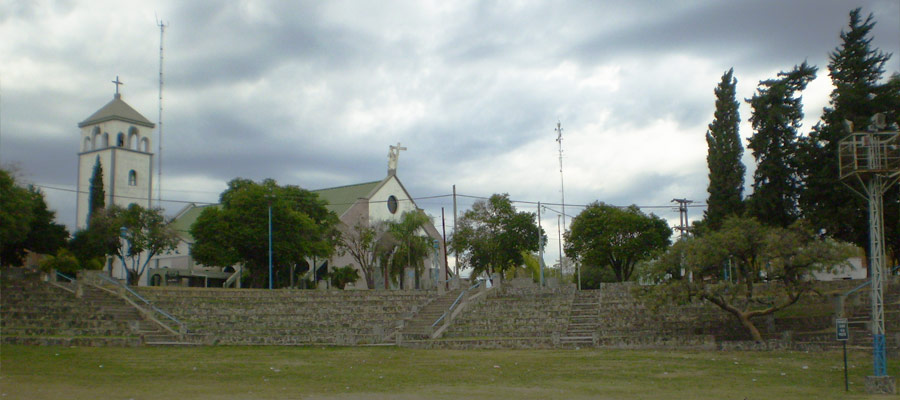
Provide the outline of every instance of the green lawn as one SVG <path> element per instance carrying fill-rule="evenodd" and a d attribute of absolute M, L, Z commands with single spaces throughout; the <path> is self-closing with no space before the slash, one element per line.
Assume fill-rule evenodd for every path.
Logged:
<path fill-rule="evenodd" d="M 864 375 L 871 373 L 871 356 L 857 351 L 850 355 L 850 396 L 844 393 L 841 353 L 589 350 L 507 350 L 485 351 L 414 350 L 389 347 L 319 348 L 293 347 L 96 348 L 36 347 L 4 345 L 0 349 L 0 399 L 266 399 L 325 398 L 362 399 L 415 398 L 502 398 L 683 399 L 823 399 L 870 398 L 863 394 Z M 897 377 L 900 363 L 890 359 L 889 372 Z"/>

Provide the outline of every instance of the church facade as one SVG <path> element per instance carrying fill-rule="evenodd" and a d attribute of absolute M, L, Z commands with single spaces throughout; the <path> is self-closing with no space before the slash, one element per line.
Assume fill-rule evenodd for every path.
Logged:
<path fill-rule="evenodd" d="M 114 204 L 124 207 L 135 204 L 145 208 L 151 208 L 153 184 L 152 176 L 154 157 L 151 138 L 155 125 L 125 102 L 117 91 L 113 99 L 77 125 L 81 131 L 78 165 L 76 229 L 86 229 L 88 220 L 90 182 L 95 164 L 99 163 L 103 170 L 103 184 L 106 206 Z M 373 224 L 388 221 L 399 221 L 403 213 L 420 210 L 396 175 L 399 151 L 407 148 L 390 145 L 387 176 L 382 180 L 311 191 L 328 203 L 327 208 L 340 218 L 339 228 L 346 233 L 356 223 Z M 205 207 L 218 207 L 214 205 L 199 206 L 192 203 L 178 212 L 170 223 L 179 235 L 180 243 L 173 253 L 156 255 L 138 280 L 140 285 L 185 284 L 222 287 L 223 282 L 239 288 L 240 282 L 230 278 L 239 276 L 239 266 L 223 268 L 208 267 L 195 263 L 189 252 L 194 240 L 190 233 L 190 227 Z M 420 233 L 431 238 L 434 245 L 433 251 L 422 263 L 425 267 L 419 278 L 419 288 L 435 288 L 446 272 L 443 239 L 430 221 Z M 306 277 L 320 282 L 320 286 L 328 286 L 318 274 L 336 267 L 352 266 L 359 270 L 360 279 L 348 288 L 367 289 L 366 281 L 358 263 L 350 256 L 336 250 L 333 256 L 324 260 L 311 259 Z M 376 288 L 415 287 L 414 271 L 408 269 L 401 278 L 402 282 L 386 282 L 381 272 L 375 274 Z M 111 260 L 110 265 L 112 277 L 124 279 L 127 275 L 119 260 Z"/>

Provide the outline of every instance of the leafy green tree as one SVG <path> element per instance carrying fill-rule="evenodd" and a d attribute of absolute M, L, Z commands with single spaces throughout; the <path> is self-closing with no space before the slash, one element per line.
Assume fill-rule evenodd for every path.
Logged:
<path fill-rule="evenodd" d="M 565 254 L 588 268 L 610 268 L 617 282 L 628 281 L 631 277 L 636 263 L 664 250 L 670 243 L 671 230 L 665 220 L 652 214 L 646 216 L 635 204 L 624 209 L 599 202 L 593 202 L 572 220 L 569 231 L 565 235 Z M 595 274 L 598 280 L 603 276 L 599 271 Z"/>
<path fill-rule="evenodd" d="M 40 269 L 44 272 L 48 273 L 54 270 L 64 274 L 72 276 L 76 274 L 78 270 L 82 269 L 81 264 L 75 256 L 65 248 L 60 248 L 55 255 L 51 255 L 43 259 L 40 263 Z"/>
<path fill-rule="evenodd" d="M 510 279 L 517 278 L 521 276 L 526 276 L 531 278 L 536 283 L 540 283 L 540 263 L 538 254 L 526 251 L 523 251 L 523 264 L 518 267 L 509 269 L 504 272 L 504 279 Z"/>
<path fill-rule="evenodd" d="M 708 146 L 707 162 L 709 171 L 708 197 L 705 215 L 707 226 L 712 230 L 718 229 L 725 218 L 730 215 L 740 215 L 743 210 L 743 191 L 745 167 L 742 162 L 743 147 L 739 133 L 740 118 L 738 109 L 739 104 L 736 98 L 736 80 L 733 76 L 733 68 L 723 74 L 721 81 L 714 92 L 716 97 L 714 118 L 713 122 L 709 124 L 706 139 Z"/>
<path fill-rule="evenodd" d="M 146 209 L 136 204 L 132 204 L 126 209 L 116 206 L 112 206 L 106 209 L 114 226 L 120 226 L 119 234 L 123 241 L 119 241 L 115 253 L 126 270 L 129 284 L 137 285 L 151 259 L 156 255 L 170 252 L 176 249 L 179 240 L 177 233 L 167 223 L 162 215 L 162 209 Z"/>
<path fill-rule="evenodd" d="M 394 241 L 390 241 L 385 239 L 386 229 L 386 224 L 382 223 L 369 224 L 361 220 L 351 227 L 346 228 L 341 234 L 340 239 L 339 251 L 344 254 L 348 254 L 356 261 L 363 273 L 368 289 L 374 289 L 375 284 L 374 280 L 377 266 L 380 254 L 393 251 Z"/>
<path fill-rule="evenodd" d="M 687 303 L 697 300 L 706 301 L 735 317 L 754 341 L 763 340 L 754 320 L 791 306 L 813 290 L 814 280 L 810 279 L 813 272 L 822 271 L 832 272 L 846 264 L 846 259 L 855 251 L 851 245 L 818 236 L 801 220 L 786 228 L 766 226 L 755 219 L 732 216 L 725 220 L 720 230 L 709 232 L 701 237 L 693 237 L 676 243 L 657 260 L 649 264 L 643 279 L 658 284 L 645 286 L 641 290 L 652 305 Z M 682 278 L 671 271 L 684 268 L 692 275 L 693 279 Z M 725 268 L 730 262 L 732 274 L 726 279 Z"/>
<path fill-rule="evenodd" d="M 797 96 L 816 75 L 817 68 L 804 62 L 789 72 L 778 72 L 778 78 L 760 82 L 755 95 L 748 101 L 752 110 L 750 121 L 755 131 L 754 135 L 749 139 L 749 146 L 756 161 L 757 165 L 754 175 L 754 191 L 749 200 L 750 215 L 754 216 L 764 223 L 777 226 L 787 227 L 797 219 L 798 213 L 797 203 L 800 187 L 797 170 L 797 130 L 800 126 L 803 117 L 801 97 Z"/>
<path fill-rule="evenodd" d="M 401 288 L 403 271 L 407 267 L 413 268 L 415 272 L 415 286 L 418 290 L 421 274 L 424 270 L 426 260 L 433 250 L 432 239 L 424 234 L 424 229 L 430 218 L 421 210 L 403 212 L 399 221 L 387 221 L 387 231 L 391 238 L 382 242 L 381 252 L 385 261 L 382 265 L 386 267 L 392 280 L 401 277 L 400 282 Z"/>
<path fill-rule="evenodd" d="M 14 178 L 5 170 L 0 170 L 0 262 L 3 266 L 18 265 L 22 263 L 26 250 L 41 254 L 54 254 L 59 248 L 64 246 L 69 234 L 63 225 L 55 223 L 55 212 L 48 209 L 43 193 L 33 187 L 24 188 L 17 185 Z"/>
<path fill-rule="evenodd" d="M 273 268 L 288 268 L 292 265 L 301 264 L 308 257 L 325 258 L 332 254 L 338 241 L 337 217 L 325 208 L 325 203 L 315 194 L 296 186 L 279 186 L 275 180 L 267 179 L 259 183 L 248 179 L 236 178 L 229 182 L 228 188 L 220 195 L 220 207 L 206 207 L 190 230 L 195 240 L 191 253 L 196 260 L 205 265 L 225 267 L 241 263 L 250 272 L 250 287 L 263 287 L 268 280 L 268 210 L 271 203 L 272 223 Z"/>
<path fill-rule="evenodd" d="M 334 268 L 328 275 L 332 286 L 336 287 L 342 290 L 345 289 L 346 285 L 354 283 L 360 278 L 359 273 L 353 266 L 349 265 L 342 267 Z"/>
<path fill-rule="evenodd" d="M 106 260 L 106 256 L 115 255 L 120 244 L 120 231 L 121 225 L 112 213 L 101 207 L 94 213 L 86 228 L 75 232 L 74 236 L 69 240 L 68 247 L 71 252 L 78 260 L 81 266 L 85 266 L 98 264 L 102 266 Z"/>
<path fill-rule="evenodd" d="M 90 224 L 93 216 L 97 211 L 97 210 L 105 208 L 105 194 L 103 182 L 103 171 L 99 156 L 97 156 L 89 183 L 89 198 L 87 223 Z"/>
<path fill-rule="evenodd" d="M 854 193 L 841 182 L 839 174 L 838 142 L 849 134 L 844 125 L 844 120 L 851 121 L 857 130 L 865 130 L 871 117 L 876 113 L 885 113 L 889 121 L 900 122 L 900 78 L 896 75 L 885 83 L 881 82 L 885 64 L 891 56 L 871 46 L 871 34 L 875 24 L 871 14 L 863 21 L 858 8 L 850 12 L 848 30 L 841 32 L 841 45 L 831 53 L 828 67 L 834 89 L 831 93 L 829 105 L 824 108 L 822 117 L 807 137 L 801 138 L 798 158 L 804 187 L 800 194 L 799 203 L 803 215 L 816 229 L 823 230 L 829 235 L 868 249 L 868 218 L 867 201 Z M 886 244 L 895 256 L 900 255 L 900 203 L 898 186 L 894 186 L 885 194 L 884 203 Z"/>
<path fill-rule="evenodd" d="M 539 243 L 535 238 L 540 234 L 541 240 L 545 242 L 546 238 L 543 231 L 537 226 L 535 213 L 517 212 L 507 194 L 494 194 L 487 200 L 479 200 L 458 220 L 458 224 L 451 238 L 450 245 L 453 250 L 459 252 L 461 260 L 464 264 L 473 269 L 472 276 L 477 276 L 483 273 L 500 273 L 524 264 L 523 252 L 534 252 L 539 250 Z"/>

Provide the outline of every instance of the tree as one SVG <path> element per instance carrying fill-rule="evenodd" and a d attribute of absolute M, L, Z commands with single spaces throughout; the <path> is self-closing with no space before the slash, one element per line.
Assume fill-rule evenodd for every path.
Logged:
<path fill-rule="evenodd" d="M 95 269 L 95 265 L 103 266 L 107 256 L 116 254 L 117 248 L 121 245 L 120 234 L 121 224 L 114 219 L 114 215 L 102 208 L 92 215 L 86 229 L 78 230 L 69 241 L 68 247 L 71 252 L 78 260 L 80 265 L 88 269 Z"/>
<path fill-rule="evenodd" d="M 347 265 L 347 266 L 336 268 L 331 271 L 328 275 L 332 286 L 336 287 L 342 290 L 345 289 L 346 285 L 356 282 L 359 278 L 359 273 L 352 265 Z"/>
<path fill-rule="evenodd" d="M 799 221 L 786 228 L 765 226 L 756 219 L 732 216 L 726 219 L 720 231 L 712 231 L 701 237 L 694 237 L 678 242 L 657 260 L 649 264 L 644 280 L 658 284 L 642 288 L 643 295 L 655 305 L 690 302 L 696 300 L 707 301 L 737 319 L 754 341 L 762 341 L 762 337 L 753 320 L 774 313 L 794 304 L 812 291 L 814 280 L 810 279 L 814 271 L 832 271 L 844 265 L 854 250 L 852 246 L 827 238 L 817 236 L 803 220 Z M 692 279 L 683 278 L 671 271 L 683 268 L 691 273 Z M 730 262 L 732 274 L 727 279 L 724 270 Z"/>
<path fill-rule="evenodd" d="M 204 265 L 226 267 L 241 263 L 250 273 L 250 287 L 263 287 L 268 277 L 269 254 L 268 211 L 271 204 L 273 268 L 283 269 L 303 263 L 306 258 L 313 257 L 324 258 L 332 254 L 338 241 L 337 216 L 325 208 L 325 203 L 315 194 L 296 186 L 279 186 L 275 180 L 267 179 L 259 183 L 248 179 L 236 178 L 229 182 L 228 187 L 220 196 L 220 206 L 206 208 L 190 228 L 191 234 L 196 240 L 190 252 L 195 259 Z"/>
<path fill-rule="evenodd" d="M 69 233 L 63 225 L 55 223 L 55 212 L 48 209 L 43 193 L 33 187 L 24 188 L 17 185 L 14 178 L 5 170 L 0 170 L 0 262 L 3 266 L 20 265 L 23 261 L 26 250 L 41 254 L 55 254 L 59 248 L 64 246 Z"/>
<path fill-rule="evenodd" d="M 749 146 L 756 161 L 757 165 L 754 175 L 754 191 L 749 200 L 749 213 L 764 223 L 787 228 L 798 216 L 797 200 L 799 193 L 799 182 L 795 157 L 797 152 L 797 130 L 800 126 L 803 117 L 801 97 L 795 97 L 796 93 L 805 89 L 806 85 L 815 77 L 817 68 L 804 62 L 790 71 L 778 73 L 778 78 L 760 82 L 755 95 L 748 101 L 752 110 L 751 122 L 755 132 L 749 140 Z"/>
<path fill-rule="evenodd" d="M 710 229 L 718 229 L 725 218 L 730 215 L 741 215 L 743 207 L 743 191 L 745 167 L 742 162 L 743 147 L 739 133 L 740 118 L 738 109 L 739 104 L 736 98 L 736 80 L 733 76 L 733 68 L 723 74 L 721 81 L 714 92 L 716 97 L 714 118 L 713 122 L 709 124 L 706 139 L 708 146 L 707 162 L 709 171 L 708 197 L 705 218 Z"/>
<path fill-rule="evenodd" d="M 75 256 L 65 248 L 60 248 L 55 255 L 51 255 L 41 260 L 40 267 L 43 272 L 49 273 L 54 270 L 64 274 L 72 275 L 76 274 L 78 270 L 82 269 L 81 264 Z"/>
<path fill-rule="evenodd" d="M 842 183 L 839 175 L 838 142 L 849 134 L 844 125 L 844 120 L 851 121 L 857 130 L 864 130 L 869 124 L 869 119 L 877 112 L 885 113 L 889 121 L 900 122 L 900 77 L 894 76 L 885 83 L 881 83 L 885 63 L 892 57 L 871 46 L 871 33 L 875 23 L 871 14 L 863 21 L 858 8 L 850 12 L 848 30 L 841 32 L 841 45 L 831 53 L 828 67 L 834 88 L 831 92 L 829 106 L 824 108 L 822 117 L 807 137 L 800 139 L 798 160 L 804 187 L 800 193 L 799 202 L 802 214 L 818 230 L 823 230 L 832 236 L 868 249 L 868 218 L 867 201 L 854 193 Z M 895 256 L 900 255 L 900 222 L 890 223 L 900 220 L 900 189 L 895 186 L 885 194 L 884 203 L 886 243 Z"/>
<path fill-rule="evenodd" d="M 88 225 L 91 223 L 92 217 L 97 211 L 97 210 L 105 208 L 105 194 L 103 182 L 103 171 L 99 156 L 97 156 L 93 169 L 89 187 L 89 200 L 87 221 Z"/>
<path fill-rule="evenodd" d="M 592 268 L 611 268 L 617 282 L 629 281 L 636 263 L 664 250 L 670 243 L 671 230 L 665 220 L 652 214 L 646 216 L 635 204 L 624 209 L 594 201 L 572 220 L 569 231 L 565 235 L 565 253 L 585 266 Z"/>
<path fill-rule="evenodd" d="M 420 275 L 424 269 L 424 261 L 432 251 L 432 239 L 422 234 L 426 225 L 429 221 L 429 217 L 421 210 L 403 212 L 400 221 L 387 221 L 387 231 L 391 239 L 382 242 L 384 246 L 382 252 L 384 261 L 383 265 L 389 273 L 391 280 L 401 276 L 400 283 L 402 288 L 402 275 L 405 267 L 412 267 L 415 272 L 415 288 L 419 288 Z"/>
<path fill-rule="evenodd" d="M 374 279 L 377 263 L 378 265 L 379 255 L 393 250 L 393 242 L 389 243 L 385 240 L 386 228 L 386 224 L 382 223 L 369 224 L 361 220 L 351 227 L 347 228 L 340 236 L 340 251 L 349 255 L 356 261 L 363 273 L 368 289 L 374 289 L 375 284 Z"/>
<path fill-rule="evenodd" d="M 116 206 L 108 207 L 106 211 L 114 223 L 111 225 L 120 227 L 120 236 L 124 242 L 120 241 L 115 250 L 115 256 L 119 258 L 128 275 L 128 281 L 130 285 L 137 285 L 151 259 L 156 255 L 170 252 L 176 249 L 179 240 L 177 234 L 166 222 L 160 209 L 146 209 L 136 204 L 132 204 L 126 209 Z"/>
<path fill-rule="evenodd" d="M 473 277 L 485 273 L 502 272 L 524 264 L 523 252 L 534 252 L 539 250 L 538 236 L 542 242 L 547 242 L 543 230 L 537 226 L 534 213 L 517 212 L 510 200 L 508 194 L 494 194 L 487 200 L 480 200 L 474 203 L 471 209 L 465 212 L 459 220 L 450 242 L 451 248 L 460 253 L 460 257 L 464 264 L 471 268 Z"/>

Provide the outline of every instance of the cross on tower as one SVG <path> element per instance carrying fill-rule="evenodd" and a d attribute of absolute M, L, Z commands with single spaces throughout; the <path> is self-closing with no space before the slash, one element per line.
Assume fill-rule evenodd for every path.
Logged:
<path fill-rule="evenodd" d="M 116 90 L 115 95 L 118 96 L 119 94 L 119 87 L 120 85 L 124 85 L 124 83 L 119 80 L 119 76 L 117 74 L 116 79 L 117 80 L 112 81 L 110 81 L 116 85 Z"/>

